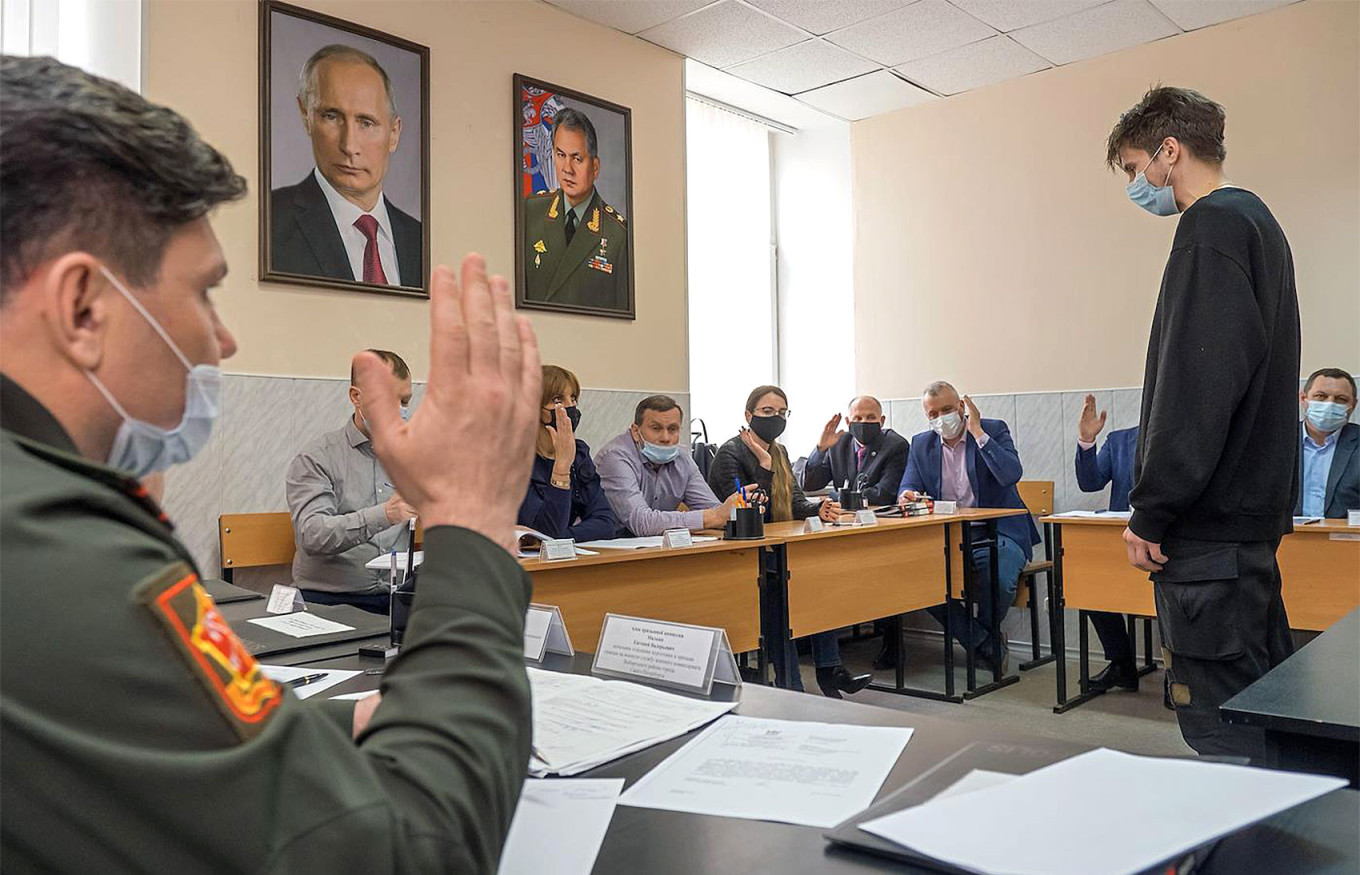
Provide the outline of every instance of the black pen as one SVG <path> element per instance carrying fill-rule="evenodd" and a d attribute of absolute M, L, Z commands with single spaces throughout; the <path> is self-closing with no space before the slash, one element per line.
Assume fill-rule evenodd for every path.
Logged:
<path fill-rule="evenodd" d="M 307 685 L 327 678 L 328 674 L 323 672 L 315 674 L 307 675 L 285 681 L 284 682 L 287 686 L 295 688 Z"/>

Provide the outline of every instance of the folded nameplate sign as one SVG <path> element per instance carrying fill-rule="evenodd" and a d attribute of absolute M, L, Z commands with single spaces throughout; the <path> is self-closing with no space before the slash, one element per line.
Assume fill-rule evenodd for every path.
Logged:
<path fill-rule="evenodd" d="M 822 520 L 818 517 L 809 517 L 805 521 L 804 533 L 813 533 L 822 532 L 824 528 Z"/>
<path fill-rule="evenodd" d="M 687 529 L 670 529 L 663 532 L 663 549 L 672 549 L 688 547 L 693 546 L 692 533 Z"/>
<path fill-rule="evenodd" d="M 1350 526 L 1360 526 L 1360 510 L 1348 510 L 1347 524 Z"/>
<path fill-rule="evenodd" d="M 873 511 L 869 509 L 863 509 L 855 512 L 853 525 L 857 527 L 878 526 L 878 520 Z"/>
<path fill-rule="evenodd" d="M 740 686 L 741 680 L 726 632 L 722 629 L 611 614 L 605 616 L 591 672 L 602 676 L 641 681 L 654 685 L 708 695 L 714 682 Z"/>
<path fill-rule="evenodd" d="M 545 561 L 557 561 L 570 560 L 576 558 L 574 539 L 567 538 L 563 539 L 547 539 L 541 542 L 540 552 L 541 558 Z"/>
<path fill-rule="evenodd" d="M 533 661 L 541 661 L 548 652 L 574 657 L 574 650 L 558 607 L 531 603 L 525 617 L 524 657 Z"/>
<path fill-rule="evenodd" d="M 273 614 L 286 614 L 306 610 L 305 602 L 298 588 L 286 585 L 276 584 L 273 588 L 266 607 L 267 612 Z"/>
<path fill-rule="evenodd" d="M 958 510 L 957 501 L 934 500 L 933 513 L 938 514 L 955 514 Z"/>

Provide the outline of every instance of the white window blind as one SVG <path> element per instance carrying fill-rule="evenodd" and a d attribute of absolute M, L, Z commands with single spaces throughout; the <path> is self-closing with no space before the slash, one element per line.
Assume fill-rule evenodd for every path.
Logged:
<path fill-rule="evenodd" d="M 115 80 L 136 91 L 141 92 L 142 0 L 0 0 L 0 46 L 5 54 L 25 56 L 50 56 L 94 74 Z"/>

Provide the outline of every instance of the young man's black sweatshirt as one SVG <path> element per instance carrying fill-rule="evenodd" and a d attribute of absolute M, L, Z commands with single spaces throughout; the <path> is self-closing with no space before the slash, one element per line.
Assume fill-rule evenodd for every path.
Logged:
<path fill-rule="evenodd" d="M 1292 255 L 1281 227 L 1258 196 L 1238 188 L 1222 188 L 1196 201 L 1182 216 L 1163 278 L 1148 347 L 1130 526 L 1140 538 L 1159 544 L 1169 536 L 1212 541 L 1264 541 L 1290 532 L 1299 479 L 1298 387 L 1300 356 L 1300 327 Z"/>

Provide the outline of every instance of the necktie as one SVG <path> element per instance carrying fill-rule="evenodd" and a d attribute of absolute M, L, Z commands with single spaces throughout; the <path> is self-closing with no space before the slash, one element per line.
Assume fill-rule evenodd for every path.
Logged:
<path fill-rule="evenodd" d="M 576 213 L 569 209 L 567 213 L 565 228 L 565 234 L 568 244 L 572 241 L 577 227 Z"/>
<path fill-rule="evenodd" d="M 856 456 L 857 460 L 857 465 L 856 470 L 858 471 L 862 470 L 864 461 L 867 451 L 867 446 L 863 445 L 860 445 L 857 450 Z"/>
<path fill-rule="evenodd" d="M 372 215 L 364 214 L 354 221 L 354 225 L 364 236 L 366 240 L 363 256 L 363 282 L 386 285 L 387 281 L 382 266 L 377 243 L 378 222 Z"/>

